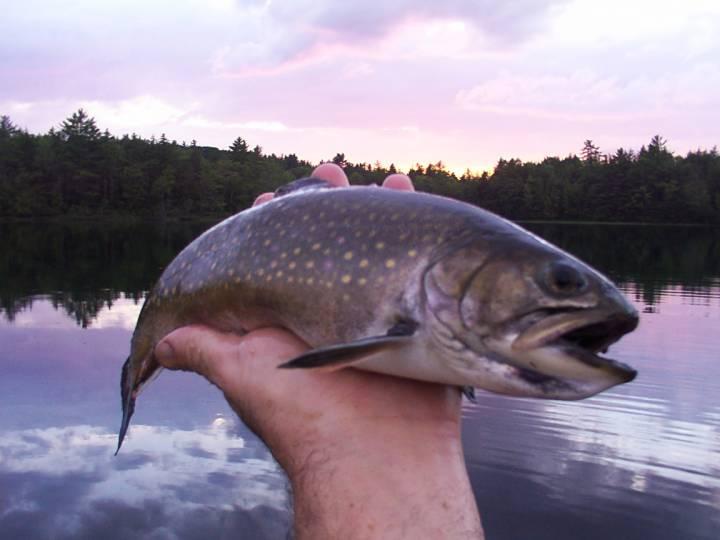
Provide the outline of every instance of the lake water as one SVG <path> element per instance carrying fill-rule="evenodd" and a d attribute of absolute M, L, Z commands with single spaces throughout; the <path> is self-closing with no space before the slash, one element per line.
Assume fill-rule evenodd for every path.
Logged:
<path fill-rule="evenodd" d="M 122 452 L 113 458 L 120 415 L 119 374 L 145 293 L 168 261 L 205 225 L 131 226 L 0 224 L 0 539 L 88 539 L 143 538 L 160 539 L 285 538 L 290 524 L 286 481 L 262 444 L 236 419 L 217 390 L 195 375 L 166 372 L 144 392 Z M 702 228 L 528 224 L 529 228 L 595 265 L 616 280 L 641 311 L 641 327 L 612 348 L 612 355 L 639 369 L 637 380 L 582 402 L 555 402 L 507 398 L 478 392 L 477 404 L 464 404 L 464 441 L 467 463 L 489 540 L 541 539 L 566 540 L 718 540 L 720 536 L 720 231 Z"/>

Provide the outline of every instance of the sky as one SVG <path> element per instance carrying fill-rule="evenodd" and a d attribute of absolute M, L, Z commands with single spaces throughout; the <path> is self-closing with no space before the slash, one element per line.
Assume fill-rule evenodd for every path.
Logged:
<path fill-rule="evenodd" d="M 509 2 L 482 0 L 172 0 L 25 0 L 5 3 L 0 38 L 0 113 L 32 132 L 45 132 L 81 107 L 115 135 L 134 133 L 227 148 L 238 135 L 267 153 L 291 154 L 316 163 L 342 153 L 352 162 L 395 164 L 401 168 L 441 161 L 455 172 L 490 170 L 500 157 L 532 160 L 578 153 L 588 138 L 608 154 L 620 147 L 638 149 L 657 133 L 667 139 L 669 149 L 679 154 L 700 148 L 709 149 L 720 143 L 720 4 L 715 0 L 516 0 Z"/>

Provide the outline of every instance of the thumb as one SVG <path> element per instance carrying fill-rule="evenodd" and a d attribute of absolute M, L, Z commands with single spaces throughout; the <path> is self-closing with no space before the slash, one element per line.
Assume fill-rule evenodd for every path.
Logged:
<path fill-rule="evenodd" d="M 222 333 L 200 324 L 178 328 L 166 336 L 156 345 L 154 352 L 156 360 L 166 369 L 190 371 L 198 373 L 223 390 L 233 392 L 246 385 L 252 386 L 256 380 L 264 380 L 269 376 L 277 377 L 281 375 L 275 367 L 307 350 L 307 346 L 295 336 L 283 330 L 270 328 L 256 330 L 242 336 L 231 333 Z"/>
<path fill-rule="evenodd" d="M 193 371 L 202 375 L 212 382 L 216 382 L 219 364 L 227 359 L 237 356 L 238 343 L 242 338 L 236 335 L 219 332 L 207 327 L 195 325 L 178 328 L 166 336 L 155 346 L 154 355 L 157 361 L 164 367 L 171 370 Z"/>

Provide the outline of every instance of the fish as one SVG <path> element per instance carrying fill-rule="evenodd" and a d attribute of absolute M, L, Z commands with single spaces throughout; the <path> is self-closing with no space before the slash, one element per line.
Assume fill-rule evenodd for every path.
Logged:
<path fill-rule="evenodd" d="M 638 312 L 609 279 L 582 261 L 513 223 L 479 207 L 436 195 L 368 186 L 332 187 L 322 179 L 304 178 L 279 189 L 273 200 L 238 213 L 209 229 L 183 249 L 165 269 L 143 305 L 121 375 L 122 418 L 116 455 L 125 438 L 138 394 L 161 369 L 153 354 L 154 346 L 174 329 L 191 324 L 203 324 L 223 332 L 243 334 L 261 327 L 280 327 L 296 334 L 312 349 L 280 366 L 285 369 L 338 369 L 350 367 L 401 377 L 456 386 L 472 399 L 475 388 L 513 396 L 567 400 L 583 399 L 636 378 L 636 369 L 604 355 L 610 346 L 638 326 Z"/>

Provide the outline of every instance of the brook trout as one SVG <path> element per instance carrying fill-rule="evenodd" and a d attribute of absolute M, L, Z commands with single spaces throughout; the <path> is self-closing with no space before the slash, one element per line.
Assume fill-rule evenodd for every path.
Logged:
<path fill-rule="evenodd" d="M 572 256 L 509 221 L 471 205 L 434 195 L 369 187 L 329 188 L 322 180 L 304 179 L 284 187 L 272 201 L 242 212 L 216 225 L 188 245 L 166 268 L 144 304 L 132 338 L 131 353 L 123 368 L 121 385 L 123 414 L 117 450 L 123 442 L 139 391 L 160 368 L 152 353 L 156 344 L 173 329 L 190 324 L 204 324 L 222 331 L 242 333 L 261 327 L 283 327 L 300 337 L 314 349 L 281 366 L 287 368 L 340 368 L 348 366 L 386 374 L 462 387 L 469 396 L 476 387 L 494 392 L 518 396 L 571 400 L 584 398 L 635 378 L 635 369 L 599 354 L 638 325 L 638 313 L 607 278 Z"/>

